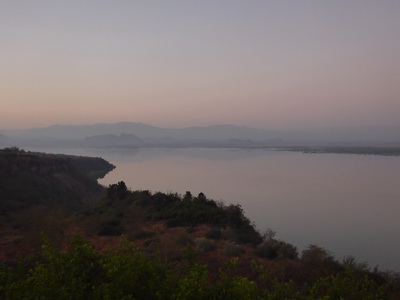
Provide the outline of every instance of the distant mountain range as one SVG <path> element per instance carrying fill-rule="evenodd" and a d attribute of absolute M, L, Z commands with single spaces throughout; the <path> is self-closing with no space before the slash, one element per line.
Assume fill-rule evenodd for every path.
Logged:
<path fill-rule="evenodd" d="M 11 146 L 13 143 L 12 139 L 9 138 L 2 134 L 0 134 L 0 148 L 8 146 Z"/>
<path fill-rule="evenodd" d="M 172 128 L 162 128 L 140 123 L 133 123 L 126 122 L 122 123 L 85 125 L 55 125 L 43 128 L 37 128 L 22 130 L 6 130 L 0 131 L 5 135 L 11 137 L 29 138 L 40 137 L 45 137 L 69 139 L 81 139 L 88 138 L 92 136 L 111 134 L 117 135 L 124 134 L 132 134 L 143 139 L 149 139 L 170 137 L 175 139 L 206 140 L 217 140 L 234 138 L 243 139 L 267 139 L 275 137 L 276 132 L 235 125 L 218 125 L 203 127 L 191 127 L 174 129 Z"/>
<path fill-rule="evenodd" d="M 83 140 L 83 144 L 90 147 L 107 147 L 111 145 L 118 147 L 121 146 L 134 146 L 142 144 L 143 142 L 141 139 L 136 136 L 132 134 L 124 134 L 124 133 L 119 135 L 109 134 L 99 135 L 93 136 L 86 138 Z"/>
<path fill-rule="evenodd" d="M 125 122 L 121 123 L 84 125 L 54 125 L 49 127 L 20 130 L 0 130 L 0 146 L 23 146 L 27 145 L 49 147 L 137 147 L 154 146 L 177 147 L 195 146 L 230 147 L 290 146 L 309 145 L 374 145 L 383 144 L 387 146 L 400 146 L 400 126 L 380 126 L 333 128 L 325 128 L 297 131 L 287 131 L 267 130 L 235 125 L 217 125 L 201 127 L 173 128 L 162 128 L 140 123 Z"/>
<path fill-rule="evenodd" d="M 55 125 L 44 128 L 35 128 L 23 130 L 3 130 L 4 140 L 8 139 L 7 143 L 13 143 L 19 146 L 40 144 L 40 146 L 55 146 L 100 147 L 157 146 L 179 147 L 184 146 L 217 146 L 242 145 L 250 145 L 256 143 L 263 145 L 266 143 L 280 141 L 276 132 L 233 125 L 219 125 L 204 127 L 192 127 L 175 129 L 169 128 L 162 128 L 140 123 L 126 123 L 83 125 Z"/>

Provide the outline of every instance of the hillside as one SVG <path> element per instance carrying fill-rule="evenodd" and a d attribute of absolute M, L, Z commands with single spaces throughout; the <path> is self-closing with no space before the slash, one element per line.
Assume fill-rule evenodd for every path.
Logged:
<path fill-rule="evenodd" d="M 40 153 L 26 152 L 17 148 L 7 148 L 0 151 L 0 189 L 1 193 L 0 206 L 0 214 L 6 214 L 17 210 L 24 209 L 37 205 L 43 205 L 47 207 L 58 206 L 63 206 L 71 208 L 79 208 L 86 202 L 90 201 L 102 194 L 103 188 L 97 183 L 97 179 L 103 176 L 115 167 L 101 158 L 95 158 L 61 155 L 53 155 Z"/>

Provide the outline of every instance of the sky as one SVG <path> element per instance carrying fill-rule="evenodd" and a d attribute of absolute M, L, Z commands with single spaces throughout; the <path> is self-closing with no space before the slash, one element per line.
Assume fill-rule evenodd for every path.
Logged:
<path fill-rule="evenodd" d="M 139 122 L 164 127 L 204 126 L 218 124 L 231 124 L 269 129 L 290 129 L 345 126 L 400 125 L 400 0 L 340 0 L 336 1 L 304 0 L 247 1 L 227 0 L 137 1 L 119 0 L 107 1 L 1 0 L 0 5 L 0 129 L 14 129 L 49 126 L 55 124 L 84 124 L 126 122 Z"/>

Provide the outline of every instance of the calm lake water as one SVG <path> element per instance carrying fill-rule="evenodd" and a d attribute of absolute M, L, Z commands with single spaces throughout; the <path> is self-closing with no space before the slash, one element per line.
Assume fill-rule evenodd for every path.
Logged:
<path fill-rule="evenodd" d="M 106 185 L 123 180 L 132 189 L 184 193 L 189 190 L 195 195 L 202 192 L 209 198 L 235 204 L 241 204 L 247 216 L 254 222 L 260 231 L 270 228 L 277 232 L 276 238 L 294 244 L 301 251 L 310 244 L 316 244 L 332 252 L 340 260 L 347 255 L 352 255 L 360 262 L 366 261 L 371 268 L 379 265 L 379 269 L 400 271 L 400 157 L 394 157 L 336 154 L 308 154 L 293 152 L 270 151 L 262 149 L 252 150 L 222 149 L 142 149 L 142 150 L 119 152 L 87 152 L 86 155 L 101 156 L 118 167 L 99 182 Z"/>

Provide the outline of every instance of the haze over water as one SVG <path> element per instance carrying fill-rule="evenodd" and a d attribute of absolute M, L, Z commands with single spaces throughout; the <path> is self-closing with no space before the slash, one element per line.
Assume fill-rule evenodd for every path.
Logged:
<path fill-rule="evenodd" d="M 106 185 L 122 180 L 132 189 L 183 193 L 190 191 L 196 195 L 201 191 L 214 200 L 222 200 L 226 203 L 241 204 L 246 214 L 257 226 L 261 231 L 271 228 L 277 231 L 277 237 L 295 245 L 301 250 L 310 244 L 316 244 L 333 252 L 336 258 L 341 259 L 347 255 L 353 255 L 360 262 L 367 261 L 372 268 L 378 265 L 381 270 L 389 269 L 400 271 L 400 262 L 398 255 L 400 248 L 400 220 L 397 215 L 400 208 L 400 157 L 394 157 L 336 154 L 309 154 L 260 150 L 204 149 L 150 149 L 136 153 L 101 154 L 118 167 L 99 182 Z"/>

